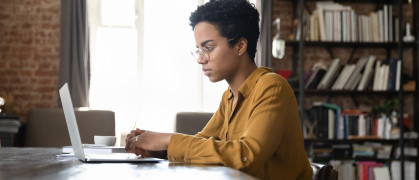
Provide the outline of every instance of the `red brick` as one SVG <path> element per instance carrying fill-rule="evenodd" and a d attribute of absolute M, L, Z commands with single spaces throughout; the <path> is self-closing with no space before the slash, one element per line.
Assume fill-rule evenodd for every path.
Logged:
<path fill-rule="evenodd" d="M 40 63 L 39 64 L 39 68 L 42 69 L 48 69 L 53 65 L 49 62 L 42 62 Z"/>
<path fill-rule="evenodd" d="M 43 107 L 56 107 L 58 98 L 57 93 L 59 59 L 60 39 L 60 1 L 52 0 L 22 0 L 18 1 L 12 0 L 2 0 L 0 6 L 0 91 L 8 91 L 15 96 L 15 104 L 11 111 L 20 116 L 24 122 L 29 109 L 36 106 Z"/>
<path fill-rule="evenodd" d="M 46 100 L 53 100 L 53 95 L 49 94 L 44 94 L 46 95 L 42 95 L 42 99 L 45 101 Z"/>
<path fill-rule="evenodd" d="M 51 79 L 40 79 L 38 82 L 38 84 L 43 85 L 50 85 L 52 81 Z"/>
<path fill-rule="evenodd" d="M 6 77 L 0 76 L 0 84 L 7 84 L 8 82 L 8 78 Z"/>
<path fill-rule="evenodd" d="M 40 71 L 36 71 L 35 74 L 35 75 L 40 77 L 45 76 L 53 76 L 57 75 L 57 72 L 56 71 L 46 70 L 38 70 Z"/>

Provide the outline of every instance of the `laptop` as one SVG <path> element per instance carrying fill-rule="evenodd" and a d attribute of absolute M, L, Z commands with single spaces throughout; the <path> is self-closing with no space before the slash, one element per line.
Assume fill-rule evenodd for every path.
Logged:
<path fill-rule="evenodd" d="M 78 159 L 84 162 L 142 162 L 153 163 L 163 161 L 163 159 L 155 158 L 142 158 L 131 153 L 121 153 L 99 154 L 86 154 L 83 148 L 75 115 L 68 86 L 66 82 L 59 91 L 60 96 L 63 109 L 67 125 L 72 146 L 74 154 Z"/>

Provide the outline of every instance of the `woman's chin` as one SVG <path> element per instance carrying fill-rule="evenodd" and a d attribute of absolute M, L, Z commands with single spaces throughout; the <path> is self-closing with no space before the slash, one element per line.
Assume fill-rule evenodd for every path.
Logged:
<path fill-rule="evenodd" d="M 217 82 L 221 81 L 222 79 L 217 78 L 212 76 L 210 76 L 208 77 L 210 81 L 214 83 Z"/>

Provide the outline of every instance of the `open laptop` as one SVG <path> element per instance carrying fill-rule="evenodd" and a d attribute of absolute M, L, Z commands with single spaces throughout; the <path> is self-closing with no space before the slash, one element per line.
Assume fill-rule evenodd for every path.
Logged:
<path fill-rule="evenodd" d="M 121 153 L 99 154 L 85 154 L 81 140 L 73 107 L 69 90 L 67 83 L 65 83 L 59 91 L 60 96 L 68 129 L 73 150 L 76 157 L 80 160 L 84 162 L 149 162 L 147 163 L 154 162 L 158 162 L 164 160 L 157 158 L 142 158 L 131 153 Z"/>

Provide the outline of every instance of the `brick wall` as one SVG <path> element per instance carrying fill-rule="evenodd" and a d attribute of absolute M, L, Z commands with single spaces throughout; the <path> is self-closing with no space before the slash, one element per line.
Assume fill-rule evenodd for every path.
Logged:
<path fill-rule="evenodd" d="M 12 104 L 9 104 L 8 110 L 10 114 L 18 115 L 24 121 L 26 121 L 26 114 L 32 108 L 56 107 L 58 102 L 58 87 L 60 36 L 60 0 L 0 0 L 0 96 L 4 97 L 9 96 L 13 98 Z"/>
<path fill-rule="evenodd" d="M 273 8 L 272 21 L 279 17 L 281 20 L 281 36 L 285 39 L 293 38 L 293 35 L 297 26 L 293 17 L 293 2 L 291 1 L 273 0 Z M 332 60 L 325 47 L 305 47 L 304 54 L 304 71 L 307 72 L 316 62 L 323 61 L 328 64 Z M 284 58 L 281 60 L 273 58 L 272 61 L 272 67 L 274 71 L 279 70 L 292 70 L 292 47 L 286 47 L 286 52 Z M 378 60 L 382 60 L 386 59 L 386 50 L 378 48 L 367 48 L 363 49 L 361 48 L 356 51 L 354 58 L 364 57 L 368 55 L 373 55 L 377 56 Z M 351 6 L 358 14 L 368 14 L 378 8 L 383 8 L 374 3 L 340 3 Z M 351 108 L 357 108 L 353 100 L 349 97 L 344 95 L 342 96 L 339 95 L 332 98 L 331 102 L 342 106 L 346 109 Z M 411 75 L 413 74 L 412 66 L 412 48 L 404 50 L 404 64 L 401 72 Z M 332 46 L 331 50 L 336 57 L 341 59 L 341 65 L 344 65 L 349 58 L 352 48 L 333 48 Z M 306 99 L 304 103 L 306 109 L 310 109 L 313 101 L 326 101 L 329 95 L 305 95 Z M 413 12 L 411 6 L 407 5 L 403 5 L 403 15 L 405 19 L 411 19 Z M 370 96 L 369 98 L 383 102 L 388 97 L 381 95 L 376 96 Z M 307 7 L 311 12 L 315 10 L 315 2 L 307 2 Z M 408 95 L 405 99 L 405 104 L 413 104 L 413 95 Z M 359 107 L 360 108 L 369 111 L 372 106 L 365 103 Z M 391 51 L 391 57 L 396 58 L 398 57 L 397 47 Z M 411 115 L 413 114 L 413 106 L 405 106 L 405 110 Z M 356 97 L 361 103 L 366 101 L 367 97 L 361 95 Z M 276 26 L 272 26 L 272 38 L 276 33 Z M 393 10 L 394 14 L 398 15 L 397 9 L 394 5 Z"/>

